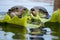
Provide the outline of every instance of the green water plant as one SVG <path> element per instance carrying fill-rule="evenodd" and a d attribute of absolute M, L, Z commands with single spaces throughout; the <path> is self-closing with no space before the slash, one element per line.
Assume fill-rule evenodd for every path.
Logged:
<path fill-rule="evenodd" d="M 51 28 L 53 30 L 58 32 L 60 29 L 59 30 L 60 26 L 60 9 L 59 9 L 54 12 L 53 13 L 49 20 L 46 22 L 45 21 L 45 26 Z"/>

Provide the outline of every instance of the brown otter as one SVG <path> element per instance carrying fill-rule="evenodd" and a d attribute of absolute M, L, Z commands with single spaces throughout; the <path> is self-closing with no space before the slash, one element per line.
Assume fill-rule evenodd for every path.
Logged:
<path fill-rule="evenodd" d="M 26 8 L 22 6 L 16 6 L 12 7 L 11 9 L 9 9 L 7 14 L 12 18 L 14 16 L 18 16 L 20 19 L 22 16 L 23 12 L 25 12 L 27 8 Z"/>

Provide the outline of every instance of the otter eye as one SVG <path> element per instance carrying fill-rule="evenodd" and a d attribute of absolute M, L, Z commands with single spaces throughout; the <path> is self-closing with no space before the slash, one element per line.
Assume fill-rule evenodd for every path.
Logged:
<path fill-rule="evenodd" d="M 36 10 L 32 8 L 31 11 L 35 11 Z"/>
<path fill-rule="evenodd" d="M 16 9 L 18 9 L 17 7 Z"/>
<path fill-rule="evenodd" d="M 7 10 L 10 11 L 11 11 L 11 9 Z"/>

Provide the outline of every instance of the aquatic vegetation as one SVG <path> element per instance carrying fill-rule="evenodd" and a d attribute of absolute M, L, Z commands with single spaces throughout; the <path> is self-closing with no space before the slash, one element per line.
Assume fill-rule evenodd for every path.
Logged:
<path fill-rule="evenodd" d="M 59 9 L 55 11 L 52 15 L 50 19 L 46 22 L 45 23 L 45 27 L 47 27 L 51 28 L 52 32 L 52 35 L 57 36 L 59 37 L 57 40 L 60 40 L 60 13 L 60 9 Z"/>
<path fill-rule="evenodd" d="M 0 20 L 0 22 L 9 22 L 11 19 L 9 15 L 7 14 L 5 15 L 3 20 Z"/>
<path fill-rule="evenodd" d="M 26 32 L 26 28 L 27 20 L 27 16 L 21 17 L 23 18 L 17 18 L 19 17 L 15 16 L 12 18 L 10 18 L 10 16 L 6 14 L 7 15 L 5 15 L 3 20 L 0 20 L 0 26 L 2 26 L 2 30 L 6 32 L 11 32 L 15 33 L 15 34 L 13 38 L 17 37 L 15 35 L 17 35 L 19 33 L 20 34 L 19 38 L 23 40 L 25 40 L 26 35 L 25 37 Z"/>
<path fill-rule="evenodd" d="M 49 21 L 52 22 L 60 22 L 60 9 L 59 9 L 55 11 L 52 15 Z"/>
<path fill-rule="evenodd" d="M 46 27 L 50 27 L 53 31 L 60 32 L 60 28 L 59 30 L 60 26 L 60 9 L 57 10 L 53 13 L 51 17 L 45 24 Z"/>
<path fill-rule="evenodd" d="M 15 24 L 23 26 L 26 26 L 27 22 L 27 16 L 21 17 L 23 18 L 19 18 L 16 16 L 12 17 L 14 18 L 9 18 L 11 17 L 7 14 L 5 15 L 3 20 L 0 20 L 0 22 L 4 22 L 8 23 Z"/>
<path fill-rule="evenodd" d="M 26 26 L 27 22 L 27 16 L 23 17 L 24 18 L 19 18 L 16 16 L 12 18 L 9 23 L 20 25 L 22 26 Z"/>

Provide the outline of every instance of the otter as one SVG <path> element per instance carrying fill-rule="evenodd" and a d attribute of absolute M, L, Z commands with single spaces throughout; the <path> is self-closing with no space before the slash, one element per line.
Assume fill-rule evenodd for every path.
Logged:
<path fill-rule="evenodd" d="M 7 14 L 12 18 L 13 16 L 17 16 L 17 17 L 21 18 L 23 13 L 25 12 L 27 8 L 26 8 L 22 6 L 16 6 L 12 7 L 12 8 L 8 10 Z"/>

